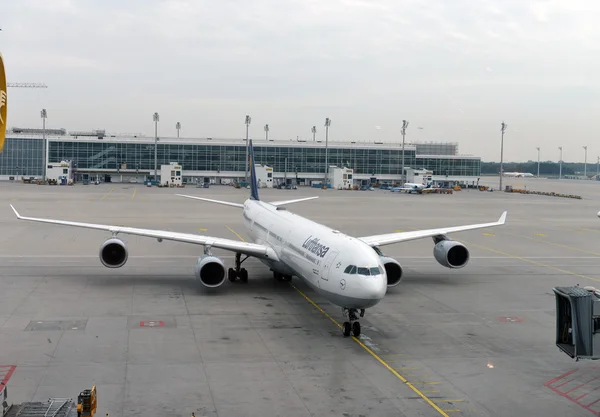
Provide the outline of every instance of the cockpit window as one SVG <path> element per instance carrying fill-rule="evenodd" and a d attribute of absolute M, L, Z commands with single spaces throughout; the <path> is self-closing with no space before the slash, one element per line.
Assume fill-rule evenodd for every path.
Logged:
<path fill-rule="evenodd" d="M 356 274 L 356 266 L 352 265 L 350 265 L 345 269 L 344 273 L 351 274 Z"/>
<path fill-rule="evenodd" d="M 372 267 L 374 268 L 370 268 L 371 275 L 379 275 L 381 273 L 379 268 L 377 267 Z"/>
<path fill-rule="evenodd" d="M 362 267 L 358 267 L 358 274 L 362 275 L 366 275 L 366 276 L 370 275 L 370 271 L 369 268 Z"/>

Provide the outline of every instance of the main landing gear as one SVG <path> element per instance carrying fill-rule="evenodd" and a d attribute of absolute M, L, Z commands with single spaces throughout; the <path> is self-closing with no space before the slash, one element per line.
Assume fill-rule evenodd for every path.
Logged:
<path fill-rule="evenodd" d="M 235 261 L 235 268 L 228 268 L 228 277 L 229 281 L 234 282 L 238 277 L 242 283 L 247 283 L 248 279 L 248 273 L 245 268 L 241 268 L 241 264 L 249 257 L 247 256 L 241 261 L 241 254 L 236 252 Z"/>
<path fill-rule="evenodd" d="M 288 282 L 292 280 L 292 276 L 290 275 L 285 275 L 275 271 L 273 271 L 273 273 L 275 280 L 279 281 L 283 281 Z"/>
<path fill-rule="evenodd" d="M 350 308 L 352 309 L 343 308 L 343 313 L 344 317 L 348 317 L 349 321 L 346 321 L 343 323 L 342 330 L 344 337 L 349 337 L 351 333 L 355 337 L 359 337 L 361 333 L 361 327 L 357 315 L 358 309 Z M 365 309 L 360 309 L 360 317 L 364 317 Z"/>

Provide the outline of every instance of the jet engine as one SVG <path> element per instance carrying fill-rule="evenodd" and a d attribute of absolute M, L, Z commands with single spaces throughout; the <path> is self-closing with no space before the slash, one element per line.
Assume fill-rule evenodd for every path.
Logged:
<path fill-rule="evenodd" d="M 99 256 L 100 254 L 100 259 L 103 265 L 109 268 L 119 268 L 123 266 L 127 261 L 128 257 L 128 251 L 125 244 L 122 240 L 115 238 L 110 238 L 103 243 L 100 249 Z"/>
<path fill-rule="evenodd" d="M 206 287 L 211 288 L 215 288 L 220 286 L 224 283 L 226 276 L 226 270 L 222 260 L 214 256 L 204 255 L 198 259 L 195 269 L 196 278 Z"/>
<path fill-rule="evenodd" d="M 468 263 L 470 256 L 468 249 L 462 244 L 456 241 L 450 240 L 441 240 L 434 246 L 433 253 L 435 259 L 443 266 L 450 268 L 462 268 Z"/>
<path fill-rule="evenodd" d="M 388 285 L 387 283 L 388 288 L 397 286 L 400 282 L 402 278 L 403 272 L 402 268 L 399 262 L 393 258 L 382 256 L 381 259 L 386 271 L 387 279 Z"/>

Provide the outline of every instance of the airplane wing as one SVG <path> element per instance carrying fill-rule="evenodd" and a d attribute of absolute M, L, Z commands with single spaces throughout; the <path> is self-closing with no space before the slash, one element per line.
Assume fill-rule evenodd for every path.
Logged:
<path fill-rule="evenodd" d="M 14 207 L 10 205 L 18 219 L 23 220 L 70 226 L 107 231 L 116 236 L 119 233 L 174 241 L 178 242 L 195 244 L 223 249 L 259 258 L 263 258 L 273 260 L 279 260 L 273 249 L 267 246 L 257 244 L 222 238 L 183 233 L 168 231 L 137 228 L 76 222 L 39 218 L 21 216 Z"/>
<path fill-rule="evenodd" d="M 279 201 L 270 202 L 269 204 L 276 206 L 279 206 L 301 202 L 316 199 L 318 198 L 318 196 L 315 196 L 311 197 L 301 198 L 289 200 Z"/>
<path fill-rule="evenodd" d="M 358 238 L 373 247 L 374 247 L 392 244 L 412 240 L 442 235 L 449 233 L 464 231 L 497 226 L 505 224 L 507 213 L 506 210 L 501 216 L 497 222 L 485 223 L 434 229 L 430 229 L 417 231 L 401 232 L 386 234 L 362 237 Z"/>

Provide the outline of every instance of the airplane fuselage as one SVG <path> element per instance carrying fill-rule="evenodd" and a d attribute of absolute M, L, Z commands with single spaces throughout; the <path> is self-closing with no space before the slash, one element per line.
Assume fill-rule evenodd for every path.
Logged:
<path fill-rule="evenodd" d="M 244 203 L 243 214 L 244 223 L 248 234 L 255 243 L 269 246 L 277 253 L 278 261 L 260 260 L 274 271 L 299 277 L 329 301 L 341 307 L 360 309 L 372 307 L 382 300 L 387 290 L 387 279 L 385 269 L 380 257 L 373 248 L 360 240 L 285 210 L 263 202 L 249 199 Z M 354 273 L 347 273 L 352 271 L 351 266 L 356 266 Z"/>

